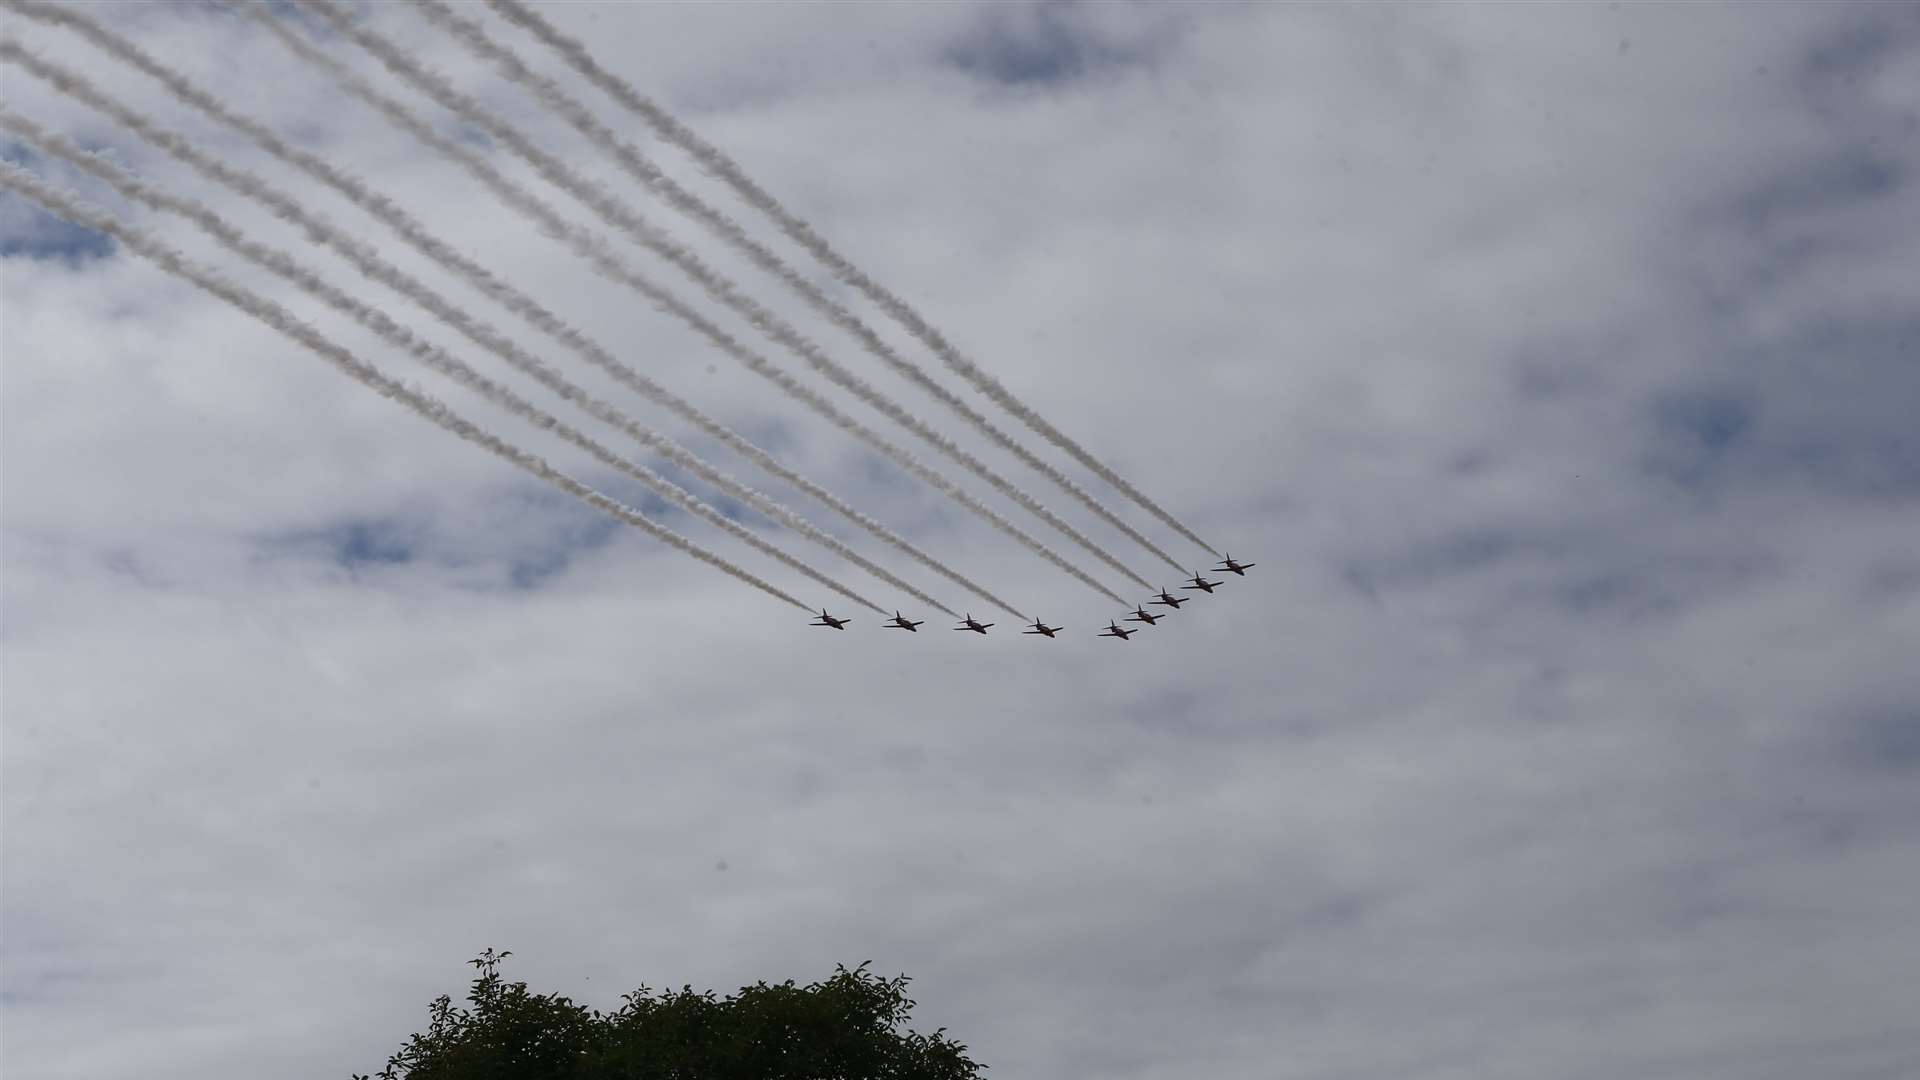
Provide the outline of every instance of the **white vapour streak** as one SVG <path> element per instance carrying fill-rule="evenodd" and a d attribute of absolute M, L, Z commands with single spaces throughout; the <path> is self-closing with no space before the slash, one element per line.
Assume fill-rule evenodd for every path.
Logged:
<path fill-rule="evenodd" d="M 89 39 L 162 81 L 181 100 L 251 136 L 276 157 L 320 179 L 393 228 L 409 244 L 643 396 L 679 415 L 772 475 L 787 482 L 924 565 L 1003 610 L 1019 615 L 1016 609 L 806 478 L 785 467 L 768 453 L 617 359 L 532 299 L 441 242 L 403 210 L 315 158 L 285 145 L 266 128 L 230 113 L 185 81 L 105 30 L 93 26 Z M 250 195 L 285 220 L 308 219 L 298 205 L 251 172 L 230 168 L 198 151 L 190 143 L 152 125 L 71 72 L 8 43 L 0 44 L 5 56 L 68 95 L 108 115 L 208 177 Z M 369 246 L 349 243 L 335 230 L 343 255 Z"/>
<path fill-rule="evenodd" d="M 976 389 L 1185 538 L 1218 558 L 1219 553 L 1174 517 L 1015 397 L 1010 391 L 963 354 L 901 298 L 856 267 L 809 226 L 756 184 L 733 160 L 623 80 L 598 65 L 583 44 L 563 34 L 519 0 L 485 0 L 499 15 L 540 39 L 582 75 L 631 112 L 639 116 L 660 138 L 689 154 L 708 173 L 722 180 L 744 200 L 774 221 L 783 233 L 808 251 L 839 280 L 866 295 Z"/>
<path fill-rule="evenodd" d="M 1062 473 L 992 424 L 987 418 L 900 354 L 854 313 L 825 294 L 768 247 L 749 236 L 742 226 L 668 177 L 640 151 L 597 120 L 590 111 L 552 79 L 533 71 L 510 49 L 494 41 L 479 24 L 455 13 L 443 0 L 411 0 L 427 20 L 494 65 L 506 78 L 523 86 L 588 139 L 613 157 L 632 178 L 675 208 L 692 217 L 767 272 L 779 278 L 828 319 L 854 337 L 872 355 L 966 421 L 974 429 L 1061 488 L 1097 516 L 1176 569 L 1183 566 Z"/>
<path fill-rule="evenodd" d="M 391 228 L 417 250 L 455 272 L 538 327 L 578 347 L 587 341 L 518 291 L 432 236 L 401 208 L 321 158 L 289 146 L 262 124 L 237 114 L 138 47 L 80 13 L 35 0 L 0 0 L 6 7 L 33 18 L 69 28 L 160 82 L 173 96 L 211 118 L 246 134 L 273 156 L 330 187 Z M 495 192 L 517 191 L 522 200 L 511 202 L 557 239 L 563 239 L 594 259 L 601 273 L 640 291 L 658 306 L 683 319 L 727 353 L 918 478 L 944 493 L 1062 570 L 1107 597 L 1124 604 L 1116 594 L 896 446 L 847 416 L 672 296 L 626 270 L 593 234 L 566 226 L 550 209 L 522 190 L 510 185 Z M 665 392 L 598 349 L 589 358 L 612 364 L 608 371 L 639 392 Z M 482 182 L 507 183 L 475 155 L 455 156 Z M 210 176 L 217 163 L 188 160 L 178 148 L 162 147 Z M 970 590 L 993 599 L 968 582 Z"/>
<path fill-rule="evenodd" d="M 301 0 L 304 6 L 320 14 L 332 27 L 375 57 L 389 71 L 507 147 L 554 185 L 561 188 L 638 242 L 675 265 L 715 300 L 742 316 L 757 329 L 793 352 L 828 380 L 851 393 L 974 474 L 1143 588 L 1152 588 L 1148 582 L 1027 493 L 830 358 L 818 346 L 772 312 L 740 292 L 739 288 L 602 188 L 534 145 L 521 131 L 452 86 L 444 77 L 422 66 L 381 35 L 360 24 L 330 0 Z M 648 295 L 661 291 L 649 283 Z"/>
<path fill-rule="evenodd" d="M 462 274 L 497 301 L 556 338 L 629 387 L 679 415 L 778 478 L 784 480 L 898 550 L 993 605 L 1024 619 L 1017 609 L 817 485 L 784 466 L 761 449 L 614 358 L 601 346 L 563 323 L 530 298 L 509 288 L 490 289 L 485 271 L 468 272 L 471 263 L 405 220 L 391 220 L 369 208 L 423 253 Z M 353 94 L 395 124 L 487 181 L 494 173 L 481 157 L 439 135 L 430 125 L 395 100 L 384 95 L 338 61 L 313 47 L 274 17 L 264 3 L 254 0 L 245 5 L 249 14 L 298 57 L 330 74 Z M 531 216 L 543 232 L 564 240 L 568 225 L 530 195 L 498 179 L 502 198 Z M 953 611 L 904 584 L 896 582 L 903 590 L 951 616 Z M 724 346 L 716 331 L 707 335 Z"/>
<path fill-rule="evenodd" d="M 316 353 L 353 378 L 465 440 L 485 448 L 521 468 L 630 525 L 773 596 L 803 610 L 813 610 L 794 597 L 627 506 L 558 471 L 545 460 L 511 444 L 460 416 L 440 401 L 392 379 L 305 324 L 277 304 L 187 261 L 180 253 L 107 214 L 45 184 L 13 164 L 0 162 L 0 184 L 74 223 L 105 234 L 164 269 L 240 309 Z"/>
<path fill-rule="evenodd" d="M 0 126 L 104 180 L 123 196 L 191 219 L 228 249 L 287 280 L 376 333 L 391 344 L 414 355 L 423 364 L 483 396 L 505 410 L 587 451 L 600 461 L 647 486 L 651 490 L 827 588 L 884 616 L 885 611 L 826 575 L 771 544 L 643 464 L 627 460 L 431 344 L 419 339 L 383 312 L 326 283 L 287 254 L 253 242 L 200 202 L 164 195 L 11 112 L 0 107 Z"/>
<path fill-rule="evenodd" d="M 348 239 L 317 218 L 304 213 L 288 220 L 306 231 L 309 238 L 335 248 L 369 276 L 421 305 L 463 334 L 538 381 L 558 395 L 732 495 L 931 606 L 952 615 L 950 610 L 814 527 L 798 514 L 721 472 L 668 437 L 644 427 L 607 402 L 596 397 L 408 275 Z M 156 191 L 114 166 L 26 119 L 0 108 L 0 126 L 112 185 L 126 197 L 190 218 L 230 247 L 258 260 L 265 256 L 241 249 L 249 246 L 238 233 L 202 203 Z"/>
<path fill-rule="evenodd" d="M 905 471 L 944 494 L 1069 575 L 1115 602 L 1126 603 L 1114 592 L 881 435 L 841 412 L 838 408 L 668 292 L 629 269 L 593 232 L 568 224 L 550 206 L 500 174 L 479 155 L 436 134 L 424 120 L 345 71 L 338 63 L 301 43 L 295 51 L 340 78 L 343 85 L 391 121 L 456 162 L 510 206 L 533 220 L 546 234 L 569 244 L 603 276 L 637 290 L 656 306 L 686 322 L 719 349 L 841 429 L 861 440 Z M 268 132 L 242 127 L 272 153 L 334 188 L 400 233 L 408 242 L 469 279 L 498 299 L 511 293 L 483 270 L 466 271 L 469 264 L 415 229 L 409 230 L 405 213 L 366 193 L 363 185 L 325 163 L 282 144 Z M 957 579 L 972 591 L 1011 613 L 1016 610 L 963 579 Z M 641 378 L 621 365 L 608 368 L 625 381 Z M 203 109 L 217 118 L 238 125 L 250 123 Z M 535 316 L 516 307 L 530 322 Z M 932 563 L 950 578 L 958 577 Z M 184 82 L 168 71 L 165 76 Z"/>

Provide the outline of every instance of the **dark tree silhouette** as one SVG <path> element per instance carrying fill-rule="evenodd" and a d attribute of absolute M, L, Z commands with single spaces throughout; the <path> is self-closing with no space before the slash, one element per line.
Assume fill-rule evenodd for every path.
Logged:
<path fill-rule="evenodd" d="M 656 992 L 645 987 L 624 996 L 624 1006 L 609 1014 L 589 1009 L 557 994 L 530 994 L 524 982 L 505 982 L 498 970 L 509 953 L 489 949 L 469 963 L 479 971 L 468 994 L 469 1007 L 456 1007 L 445 994 L 431 1003 L 428 1031 L 414 1034 L 375 1076 L 382 1080 L 980 1080 L 983 1068 L 940 1029 L 927 1036 L 904 1029 L 915 1003 L 905 996 L 906 975 L 887 980 L 870 974 L 865 963 L 809 985 L 756 983 L 725 999 L 690 989 Z"/>

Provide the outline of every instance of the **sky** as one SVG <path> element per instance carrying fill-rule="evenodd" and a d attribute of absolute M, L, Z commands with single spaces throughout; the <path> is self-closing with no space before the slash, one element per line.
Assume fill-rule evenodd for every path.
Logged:
<path fill-rule="evenodd" d="M 606 1009 L 632 988 L 821 978 L 839 962 L 912 975 L 917 1027 L 946 1027 L 999 1077 L 1887 1079 L 1920 1075 L 1920 669 L 1920 5 L 540 5 L 609 68 L 675 112 L 1030 404 L 1218 548 L 1260 565 L 1123 644 L 1092 635 L 1120 610 L 814 416 L 582 261 L 220 5 L 93 5 L 86 10 L 297 144 L 354 173 L 629 361 L 1028 613 L 1069 628 L 1059 639 L 970 633 L 749 512 L 740 520 L 924 629 L 902 635 L 861 609 L 846 634 L 808 628 L 801 613 L 597 513 L 341 377 L 296 344 L 105 239 L 0 195 L 0 918 L 0 1072 L 24 1078 L 340 1076 L 377 1069 L 486 946 L 514 950 L 505 974 Z M 1152 579 L 1178 576 L 898 379 L 770 278 L 625 179 L 606 156 L 403 4 L 352 11 L 622 196 L 875 383 Z M 631 412 L 767 490 L 952 607 L 976 603 L 597 374 L 408 249 L 369 217 L 65 30 L 1 11 L 5 33 L 296 196 Z M 94 201 L 293 311 L 364 358 L 819 607 L 824 590 L 435 374 L 174 218 L 125 202 L 70 167 L 7 141 L 0 155 Z M 533 398 L 544 393 L 271 216 L 7 63 L 6 107 L 221 215 Z M 469 12 L 1011 432 L 1023 430 L 531 39 L 478 7 Z M 317 23 L 288 12 L 299 30 L 583 224 L 589 212 Z M 1027 443 L 1192 566 L 1212 561 L 1050 447 Z M 661 283 L 697 298 L 673 269 L 611 231 L 607 242 Z M 942 469 L 1032 532 L 1046 527 L 957 469 Z M 909 442 L 874 412 L 815 381 L 845 409 Z"/>

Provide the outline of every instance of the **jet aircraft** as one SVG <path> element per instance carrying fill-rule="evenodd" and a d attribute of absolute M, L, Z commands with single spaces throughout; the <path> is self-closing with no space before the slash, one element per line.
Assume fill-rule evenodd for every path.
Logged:
<path fill-rule="evenodd" d="M 1228 553 L 1224 558 L 1221 566 L 1215 572 L 1222 571 L 1232 572 L 1244 578 L 1246 570 L 1258 564 L 1236 562 Z"/>
<path fill-rule="evenodd" d="M 1171 595 L 1163 589 L 1155 600 L 1151 601 L 1156 604 L 1176 609 L 1192 598 L 1179 598 Z"/>
<path fill-rule="evenodd" d="M 1140 632 L 1137 630 L 1129 630 L 1120 628 L 1110 620 L 1109 627 L 1096 636 L 1102 636 L 1115 637 L 1124 641 L 1128 639 L 1131 634 Z"/>
<path fill-rule="evenodd" d="M 952 629 L 964 631 L 968 630 L 985 635 L 988 627 L 995 625 L 990 623 L 981 623 L 971 617 L 969 612 L 962 623 Z"/>
<path fill-rule="evenodd" d="M 913 621 L 907 620 L 896 610 L 894 619 L 882 625 L 887 628 L 903 629 L 912 632 L 917 632 L 917 627 L 924 624 L 924 621 Z"/>
<path fill-rule="evenodd" d="M 1031 629 L 1023 630 L 1022 634 L 1038 634 L 1053 638 L 1063 627 L 1049 627 L 1037 618 Z"/>
<path fill-rule="evenodd" d="M 1143 608 L 1137 607 L 1135 612 L 1127 617 L 1128 621 L 1143 623 L 1150 625 L 1156 624 L 1159 619 L 1167 616 L 1163 614 L 1157 615 L 1145 612 Z"/>
<path fill-rule="evenodd" d="M 829 615 L 823 607 L 819 620 L 808 625 L 818 627 L 829 627 L 839 630 L 844 630 L 846 624 L 851 621 L 850 617 L 836 618 Z"/>
<path fill-rule="evenodd" d="M 1182 585 L 1182 589 L 1202 591 L 1211 594 L 1222 582 L 1207 580 L 1197 574 L 1191 579 L 1192 585 Z"/>

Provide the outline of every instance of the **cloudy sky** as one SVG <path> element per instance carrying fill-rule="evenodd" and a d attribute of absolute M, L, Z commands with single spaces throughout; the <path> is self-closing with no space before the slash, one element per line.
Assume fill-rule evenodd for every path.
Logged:
<path fill-rule="evenodd" d="M 4 561 L 4 1072 L 22 1078 L 341 1076 L 380 1065 L 483 946 L 514 949 L 508 974 L 606 1008 L 637 984 L 728 988 L 861 962 L 914 976 L 921 1027 L 947 1026 L 1002 1078 L 1900 1078 L 1920 1068 L 1920 435 L 1920 6 L 570 5 L 541 10 L 726 151 L 1009 386 L 1209 540 L 1260 567 L 1125 644 L 1092 638 L 1114 607 L 903 474 L 590 268 L 233 12 L 210 5 L 95 5 L 90 12 L 297 143 L 363 178 L 622 356 L 1027 611 L 1070 628 L 1061 639 L 928 632 L 810 631 L 800 613 L 602 516 L 341 377 L 296 344 L 109 242 L 0 196 Z M 0 156 L 94 200 L 293 310 L 347 347 L 818 606 L 822 589 L 436 376 L 282 282 L 18 142 Z M 652 203 L 585 140 L 403 5 L 355 12 L 634 203 L 943 432 L 965 428 L 693 224 Z M 5 12 L 5 33 L 303 200 L 611 398 L 623 393 L 409 250 L 366 215 L 64 30 Z M 543 393 L 288 227 L 9 63 L 6 106 L 221 214 L 489 372 Z M 473 10 L 686 182 L 749 222 L 749 211 L 516 30 Z M 531 186 L 533 171 L 298 15 L 300 31 Z M 1148 576 L 1175 576 L 1002 452 L 966 444 Z M 717 450 L 715 456 L 954 607 L 984 607 Z M 750 515 L 743 519 L 889 608 L 913 602 Z M 1207 558 L 1076 467 L 1069 472 L 1184 561 Z M 629 393 L 621 406 L 705 452 L 697 432 Z M 625 257 L 690 297 L 675 271 L 610 233 Z M 884 317 L 808 263 L 806 271 L 875 323 Z M 591 217 L 557 189 L 538 189 L 574 222 Z"/>

